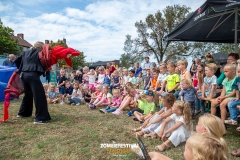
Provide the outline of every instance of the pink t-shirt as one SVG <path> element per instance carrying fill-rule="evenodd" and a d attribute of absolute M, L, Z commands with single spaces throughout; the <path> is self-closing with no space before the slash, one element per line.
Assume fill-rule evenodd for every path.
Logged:
<path fill-rule="evenodd" d="M 113 98 L 113 105 L 120 105 L 122 103 L 122 99 L 119 97 L 117 98 Z"/>

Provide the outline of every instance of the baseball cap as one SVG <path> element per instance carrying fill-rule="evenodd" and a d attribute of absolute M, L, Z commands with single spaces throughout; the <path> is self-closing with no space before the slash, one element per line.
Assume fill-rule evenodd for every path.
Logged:
<path fill-rule="evenodd" d="M 148 91 L 145 91 L 145 95 L 154 96 L 154 92 L 150 90 L 146 90 Z"/>

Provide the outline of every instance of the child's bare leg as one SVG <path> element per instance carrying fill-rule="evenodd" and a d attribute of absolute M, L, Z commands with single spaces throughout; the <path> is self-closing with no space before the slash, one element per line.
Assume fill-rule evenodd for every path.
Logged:
<path fill-rule="evenodd" d="M 230 100 L 227 98 L 223 100 L 220 104 L 221 120 L 222 118 L 223 121 L 226 120 L 227 110 L 226 108 L 228 103 Z"/>
<path fill-rule="evenodd" d="M 125 101 L 123 102 L 122 103 L 120 107 L 119 106 L 119 110 L 122 110 L 128 106 L 132 99 L 131 97 L 126 97 Z"/>
<path fill-rule="evenodd" d="M 95 104 L 96 108 L 98 106 L 101 106 L 103 104 L 103 100 L 101 100 Z"/>
<path fill-rule="evenodd" d="M 152 116 L 153 115 L 149 114 L 145 116 L 144 119 L 145 120 L 146 120 L 152 117 Z"/>
<path fill-rule="evenodd" d="M 56 104 L 59 100 L 59 98 L 56 98 L 52 100 L 53 103 L 56 102 Z"/>
<path fill-rule="evenodd" d="M 214 100 L 211 104 L 211 113 L 212 115 L 216 115 L 216 106 L 219 104 L 218 99 L 218 98 Z"/>
<path fill-rule="evenodd" d="M 145 132 L 141 131 L 135 133 L 141 136 L 145 134 Z"/>
<path fill-rule="evenodd" d="M 136 112 L 135 110 L 134 115 L 139 121 L 142 121 L 141 116 L 143 115 L 137 111 Z"/>
<path fill-rule="evenodd" d="M 96 105 L 100 100 L 97 98 L 93 103 L 93 105 Z"/>

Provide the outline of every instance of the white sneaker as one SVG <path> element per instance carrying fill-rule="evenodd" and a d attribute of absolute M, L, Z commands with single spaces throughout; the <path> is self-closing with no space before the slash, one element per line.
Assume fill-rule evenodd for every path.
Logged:
<path fill-rule="evenodd" d="M 79 106 L 80 104 L 81 103 L 77 103 L 76 106 Z"/>
<path fill-rule="evenodd" d="M 60 104 L 62 105 L 66 103 L 62 101 Z"/>

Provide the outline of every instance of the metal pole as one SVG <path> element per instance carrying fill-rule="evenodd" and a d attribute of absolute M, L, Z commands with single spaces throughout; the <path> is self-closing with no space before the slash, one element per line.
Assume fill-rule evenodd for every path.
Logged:
<path fill-rule="evenodd" d="M 238 30 L 238 9 L 239 8 L 235 9 L 235 53 L 237 53 L 238 47 L 237 38 L 238 40 L 238 32 L 237 34 Z"/>

